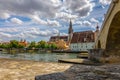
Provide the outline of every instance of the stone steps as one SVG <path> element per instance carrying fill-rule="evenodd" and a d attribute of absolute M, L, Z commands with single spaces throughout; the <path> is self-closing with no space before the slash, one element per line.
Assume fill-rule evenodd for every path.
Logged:
<path fill-rule="evenodd" d="M 81 64 L 85 64 L 89 65 L 94 64 L 93 62 L 87 59 L 84 59 L 81 58 L 77 59 L 61 59 L 57 61 L 59 62 L 70 63 Z"/>
<path fill-rule="evenodd" d="M 79 53 L 81 54 L 77 55 L 77 59 L 78 58 L 88 59 L 89 55 L 88 53 Z"/>

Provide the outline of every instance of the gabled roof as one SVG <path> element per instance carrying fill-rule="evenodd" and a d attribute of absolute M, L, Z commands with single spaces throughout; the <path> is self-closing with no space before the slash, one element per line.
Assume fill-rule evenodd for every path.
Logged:
<path fill-rule="evenodd" d="M 68 38 L 68 36 L 51 36 L 51 39 L 60 38 L 60 39 L 64 38 Z"/>
<path fill-rule="evenodd" d="M 51 36 L 49 41 L 53 41 L 60 40 L 68 41 L 68 36 Z"/>
<path fill-rule="evenodd" d="M 71 42 L 72 43 L 79 43 L 90 42 L 94 42 L 95 41 L 94 32 L 92 31 L 83 31 L 81 32 L 74 32 L 73 35 Z"/>

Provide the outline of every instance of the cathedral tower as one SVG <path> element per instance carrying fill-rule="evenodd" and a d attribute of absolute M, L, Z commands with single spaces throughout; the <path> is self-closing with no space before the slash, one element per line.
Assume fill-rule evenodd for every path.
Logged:
<path fill-rule="evenodd" d="M 97 22 L 97 24 L 95 34 L 95 39 L 96 41 L 99 35 L 99 27 Z"/>
<path fill-rule="evenodd" d="M 68 32 L 68 40 L 70 44 L 73 34 L 72 22 L 70 18 L 70 20 Z"/>

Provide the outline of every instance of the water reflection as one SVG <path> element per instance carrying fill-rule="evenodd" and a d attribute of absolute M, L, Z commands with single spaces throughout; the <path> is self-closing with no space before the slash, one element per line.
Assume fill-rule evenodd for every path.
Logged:
<path fill-rule="evenodd" d="M 12 54 L 6 54 L 0 53 L 0 57 L 3 58 L 8 58 L 17 59 L 30 60 L 39 61 L 52 62 L 56 62 L 60 59 L 69 59 L 76 58 L 77 54 L 71 53 L 73 54 L 69 53 L 43 53 L 37 54 L 39 53 L 35 53 L 29 54 L 31 53 L 26 53 Z"/>

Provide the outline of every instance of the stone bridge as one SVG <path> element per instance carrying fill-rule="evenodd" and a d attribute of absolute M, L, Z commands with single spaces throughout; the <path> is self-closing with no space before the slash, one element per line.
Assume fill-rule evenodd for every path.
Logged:
<path fill-rule="evenodd" d="M 120 55 L 120 0 L 112 0 L 112 1 L 108 10 L 107 14 L 105 16 L 104 23 L 103 21 L 102 27 L 100 31 L 99 35 L 95 43 L 95 49 L 99 49 L 97 48 L 103 49 L 107 51 L 107 53 L 111 53 L 118 54 Z"/>

